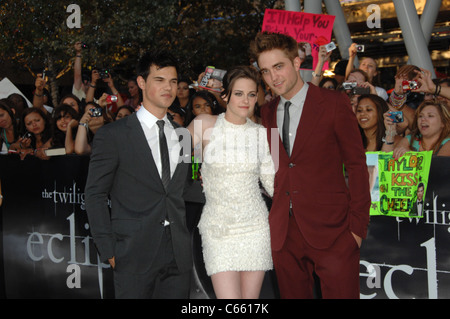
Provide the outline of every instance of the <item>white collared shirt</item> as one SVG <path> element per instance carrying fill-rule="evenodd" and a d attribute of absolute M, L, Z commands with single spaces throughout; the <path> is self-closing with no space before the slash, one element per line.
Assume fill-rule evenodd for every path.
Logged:
<path fill-rule="evenodd" d="M 139 121 L 142 127 L 153 156 L 157 168 L 160 175 L 161 176 L 162 169 L 159 142 L 159 128 L 156 123 L 159 119 L 143 107 L 140 107 L 136 114 Z M 168 146 L 170 161 L 171 176 L 172 176 L 178 163 L 181 148 L 178 137 L 173 126 L 166 116 L 161 120 L 165 120 L 164 130 Z"/>
<path fill-rule="evenodd" d="M 292 154 L 292 150 L 294 143 L 296 135 L 297 130 L 301 116 L 309 85 L 305 81 L 304 84 L 300 91 L 291 99 L 289 100 L 292 104 L 289 108 L 290 123 L 289 121 L 290 150 L 290 154 Z M 282 140 L 282 131 L 284 115 L 284 105 L 287 100 L 281 97 L 277 109 L 277 122 L 278 130 Z"/>

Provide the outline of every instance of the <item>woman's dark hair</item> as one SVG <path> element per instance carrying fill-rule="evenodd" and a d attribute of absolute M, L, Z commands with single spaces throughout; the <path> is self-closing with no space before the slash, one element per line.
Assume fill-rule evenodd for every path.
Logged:
<path fill-rule="evenodd" d="M 68 114 L 74 119 L 77 119 L 78 114 L 73 107 L 67 104 L 61 104 L 53 110 L 52 123 L 53 130 L 52 141 L 52 146 L 59 146 L 64 147 L 65 141 L 66 132 L 61 131 L 57 126 L 57 121 Z M 74 134 L 78 128 L 74 128 L 73 130 Z M 75 134 L 72 135 L 75 137 Z"/>
<path fill-rule="evenodd" d="M 18 123 L 17 122 L 13 111 L 14 105 L 14 103 L 10 100 L 7 98 L 2 98 L 4 99 L 0 99 L 0 108 L 6 111 L 10 117 L 12 122 L 14 133 L 14 141 L 16 141 L 19 137 Z M 7 141 L 10 142 L 12 141 Z"/>
<path fill-rule="evenodd" d="M 67 98 L 71 98 L 75 100 L 77 102 L 79 110 L 76 118 L 77 120 L 81 118 L 81 117 L 84 113 L 85 109 L 85 104 L 83 104 L 81 100 L 75 95 L 70 93 L 64 96 L 60 99 L 60 104 L 63 104 L 63 101 Z"/>
<path fill-rule="evenodd" d="M 233 68 L 227 72 L 223 80 L 223 86 L 224 90 L 221 96 L 229 98 L 231 94 L 234 84 L 237 80 L 242 78 L 249 79 L 255 82 L 257 87 L 261 81 L 261 77 L 259 72 L 252 66 L 243 66 L 238 66 Z"/>
<path fill-rule="evenodd" d="M 195 116 L 193 113 L 193 106 L 192 104 L 195 98 L 199 97 L 203 99 L 210 105 L 212 112 L 213 115 L 217 115 L 221 113 L 225 112 L 225 110 L 219 103 L 216 98 L 213 94 L 206 90 L 201 90 L 196 92 L 192 95 L 192 96 L 189 103 L 188 103 L 185 121 L 186 125 L 187 125 L 192 121 Z"/>
<path fill-rule="evenodd" d="M 128 105 L 123 105 L 121 106 L 120 106 L 114 114 L 114 118 L 116 118 L 117 115 L 121 109 L 127 109 L 131 114 L 135 112 L 135 109 L 132 107 Z"/>
<path fill-rule="evenodd" d="M 52 138 L 52 126 L 50 117 L 46 114 L 39 108 L 33 107 L 24 110 L 24 111 L 21 118 L 21 123 L 20 132 L 22 135 L 26 132 L 25 117 L 32 113 L 36 113 L 40 115 L 44 121 L 45 126 L 43 132 L 40 134 L 42 134 L 42 138 L 41 139 L 42 143 L 45 143 Z M 36 149 L 36 138 L 34 134 L 32 134 L 31 139 L 31 144 L 32 148 Z"/>
<path fill-rule="evenodd" d="M 336 79 L 332 77 L 323 77 L 321 81 L 319 83 L 319 87 L 323 87 L 326 82 L 332 82 L 334 86 L 334 88 L 336 91 L 338 87 L 338 83 Z"/>
<path fill-rule="evenodd" d="M 16 110 L 15 117 L 16 119 L 20 119 L 22 113 L 24 109 L 28 108 L 28 104 L 25 98 L 21 95 L 17 93 L 11 93 L 7 98 L 8 100 L 13 102 L 14 103 L 12 107 L 11 108 Z"/>
<path fill-rule="evenodd" d="M 364 99 L 369 99 L 375 104 L 377 112 L 377 118 L 376 141 L 376 148 L 378 151 L 382 149 L 383 144 L 382 140 L 385 134 L 386 129 L 384 123 L 384 118 L 383 114 L 389 110 L 387 102 L 382 98 L 377 95 L 371 94 L 363 94 L 358 97 L 358 106 L 360 101 Z M 367 148 L 367 144 L 368 142 L 366 137 L 361 127 L 359 127 L 361 134 L 364 148 Z"/>

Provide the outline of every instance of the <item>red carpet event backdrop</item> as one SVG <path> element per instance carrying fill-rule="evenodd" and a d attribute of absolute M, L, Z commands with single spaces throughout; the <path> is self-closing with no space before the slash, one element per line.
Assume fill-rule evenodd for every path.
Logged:
<path fill-rule="evenodd" d="M 43 161 L 29 157 L 22 161 L 15 155 L 0 156 L 0 177 L 2 185 L 3 203 L 0 209 L 2 216 L 2 261 L 4 272 L 3 284 L 6 298 L 113 298 L 112 270 L 109 265 L 100 262 L 90 233 L 85 207 L 84 193 L 89 157 L 75 156 L 56 156 L 47 161 Z M 409 299 L 450 299 L 450 266 L 447 261 L 450 257 L 450 217 L 448 209 L 450 205 L 449 172 L 450 158 L 432 157 L 428 176 L 422 217 L 404 217 L 385 215 L 372 215 L 367 239 L 362 243 L 360 267 L 361 298 L 378 299 L 392 298 Z M 202 263 L 197 257 L 193 277 L 201 278 L 198 282 L 207 283 Z M 192 190 L 192 199 L 186 198 L 187 206 L 201 203 L 201 188 Z M 198 217 L 188 213 L 188 223 L 194 235 Z M 194 244 L 194 255 L 201 255 L 200 241 L 196 240 Z M 206 291 L 204 298 L 212 297 Z M 417 197 L 414 190 L 410 196 Z"/>

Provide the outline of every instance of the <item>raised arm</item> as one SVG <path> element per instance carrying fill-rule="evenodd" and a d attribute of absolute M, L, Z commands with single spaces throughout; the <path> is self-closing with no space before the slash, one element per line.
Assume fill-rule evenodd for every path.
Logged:
<path fill-rule="evenodd" d="M 317 86 L 319 85 L 320 81 L 322 78 L 322 70 L 325 63 L 329 58 L 331 55 L 332 51 L 328 52 L 327 53 L 326 46 L 320 46 L 319 51 L 318 58 L 318 62 L 314 71 L 314 73 L 311 82 L 312 83 Z"/>

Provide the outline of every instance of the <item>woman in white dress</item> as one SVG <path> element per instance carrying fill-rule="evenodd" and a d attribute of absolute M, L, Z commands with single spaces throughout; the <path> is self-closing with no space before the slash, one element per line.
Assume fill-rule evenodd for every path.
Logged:
<path fill-rule="evenodd" d="M 206 271 L 211 278 L 217 299 L 230 298 L 234 299 L 247 298 L 254 299 L 259 297 L 265 271 L 272 269 L 272 263 L 268 217 L 268 210 L 259 186 L 259 181 L 269 195 L 273 196 L 274 166 L 269 150 L 265 128 L 247 118 L 253 112 L 257 100 L 259 72 L 251 66 L 241 66 L 228 71 L 223 82 L 224 89 L 222 97 L 227 104 L 226 112 L 219 115 L 211 115 L 203 114 L 195 118 L 188 128 L 192 134 L 194 146 L 201 143 L 202 156 L 203 160 L 201 173 L 206 201 L 198 227 L 202 238 L 202 245 Z"/>

